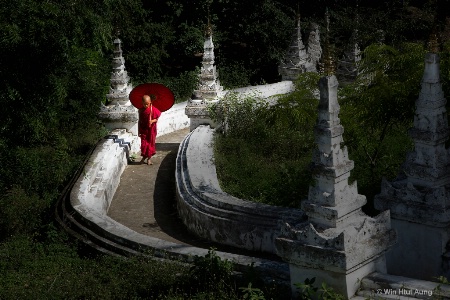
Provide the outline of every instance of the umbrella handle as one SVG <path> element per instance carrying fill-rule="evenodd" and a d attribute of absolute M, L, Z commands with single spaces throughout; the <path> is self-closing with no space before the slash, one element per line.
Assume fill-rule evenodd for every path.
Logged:
<path fill-rule="evenodd" d="M 149 117 L 149 127 L 153 126 L 152 125 L 152 119 L 153 105 L 150 106 L 151 109 Z"/>

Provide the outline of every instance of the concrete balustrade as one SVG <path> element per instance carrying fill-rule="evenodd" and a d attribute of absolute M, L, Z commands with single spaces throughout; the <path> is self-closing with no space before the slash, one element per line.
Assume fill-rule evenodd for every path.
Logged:
<path fill-rule="evenodd" d="M 120 182 L 120 177 L 127 164 L 130 153 L 134 153 L 138 152 L 139 146 L 139 138 L 123 129 L 121 130 L 115 130 L 101 142 L 97 146 L 84 168 L 84 172 L 74 186 L 71 192 L 72 206 L 76 209 L 79 207 L 87 207 L 91 210 L 93 210 L 102 215 L 106 215 L 116 190 Z"/>
<path fill-rule="evenodd" d="M 177 192 L 177 204 L 179 216 L 190 231 L 201 237 L 224 244 L 251 250 L 275 253 L 275 239 L 279 236 L 282 222 L 298 223 L 304 221 L 304 213 L 299 209 L 291 209 L 250 202 L 232 196 L 222 191 L 219 184 L 214 163 L 213 146 L 213 136 L 214 130 L 207 126 L 199 126 L 185 138 L 179 149 L 176 168 Z"/>
<path fill-rule="evenodd" d="M 169 110 L 162 113 L 158 121 L 157 126 L 158 126 L 157 137 L 179 130 L 189 127 L 189 122 L 190 122 L 188 117 L 185 113 L 185 108 L 187 103 L 186 101 L 180 103 L 174 104 Z"/>

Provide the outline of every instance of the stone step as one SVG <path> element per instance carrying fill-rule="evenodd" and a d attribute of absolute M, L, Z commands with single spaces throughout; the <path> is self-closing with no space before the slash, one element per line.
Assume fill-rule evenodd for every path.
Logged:
<path fill-rule="evenodd" d="M 89 246 L 105 254 L 118 256 L 124 256 L 143 255 L 141 253 L 123 245 L 117 243 L 110 239 L 105 238 L 100 235 L 90 228 L 87 227 L 76 219 L 76 213 L 67 210 L 67 200 L 63 201 L 60 205 L 60 214 L 61 214 L 58 218 L 61 222 L 64 228 L 68 230 L 73 236 L 82 241 Z M 59 217 L 62 216 L 63 218 Z"/>

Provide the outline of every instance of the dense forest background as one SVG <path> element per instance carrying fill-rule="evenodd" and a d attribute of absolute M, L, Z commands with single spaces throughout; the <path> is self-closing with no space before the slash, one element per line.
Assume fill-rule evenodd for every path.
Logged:
<path fill-rule="evenodd" d="M 179 102 L 188 98 L 195 86 L 203 48 L 204 29 L 208 21 L 208 9 L 213 27 L 216 58 L 222 84 L 227 88 L 252 84 L 271 83 L 281 80 L 276 70 L 278 63 L 290 43 L 297 12 L 301 12 L 304 41 L 308 35 L 310 22 L 318 22 L 323 33 L 325 8 L 328 8 L 331 16 L 330 34 L 336 58 L 350 45 L 350 36 L 357 28 L 361 50 L 374 43 L 382 43 L 401 49 L 402 42 L 409 41 L 425 44 L 432 27 L 436 28 L 443 44 L 450 39 L 449 23 L 445 13 L 449 1 L 387 0 L 383 1 L 353 0 L 334 1 L 264 0 L 188 0 L 182 1 L 100 0 L 96 1 L 80 0 L 0 0 L 0 243 L 5 247 L 19 235 L 34 238 L 47 230 L 52 220 L 52 207 L 60 192 L 90 148 L 106 132 L 96 116 L 109 88 L 113 40 L 118 34 L 122 41 L 126 66 L 134 86 L 141 83 L 158 81 L 172 87 Z"/>

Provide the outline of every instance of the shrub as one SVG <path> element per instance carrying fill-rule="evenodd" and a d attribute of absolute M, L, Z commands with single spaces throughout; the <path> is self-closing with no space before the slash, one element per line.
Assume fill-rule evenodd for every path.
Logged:
<path fill-rule="evenodd" d="M 277 104 L 270 106 L 268 102 L 263 100 L 258 100 L 258 94 L 252 97 L 240 98 L 235 94 L 229 94 L 218 106 L 211 109 L 213 118 L 222 120 L 224 135 L 217 135 L 215 139 L 215 160 L 219 179 L 223 189 L 234 196 L 253 201 L 282 206 L 298 207 L 300 200 L 307 197 L 308 187 L 311 183 L 311 174 L 308 167 L 314 140 L 312 128 L 315 122 L 317 105 L 316 92 L 317 88 L 312 84 L 318 76 L 317 74 L 303 74 L 297 82 L 297 91 L 290 95 L 279 98 Z"/>

